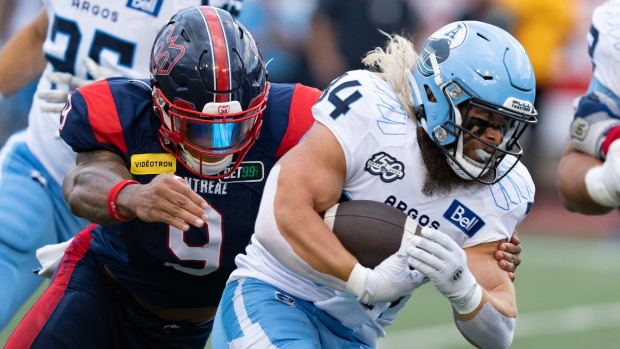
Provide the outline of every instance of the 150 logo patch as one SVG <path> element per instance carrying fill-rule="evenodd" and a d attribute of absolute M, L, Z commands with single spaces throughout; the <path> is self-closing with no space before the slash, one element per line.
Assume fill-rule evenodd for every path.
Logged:
<path fill-rule="evenodd" d="M 384 152 L 380 152 L 373 155 L 371 159 L 367 160 L 365 170 L 374 175 L 379 175 L 382 181 L 387 182 L 391 182 L 404 177 L 404 164 L 388 154 Z"/>

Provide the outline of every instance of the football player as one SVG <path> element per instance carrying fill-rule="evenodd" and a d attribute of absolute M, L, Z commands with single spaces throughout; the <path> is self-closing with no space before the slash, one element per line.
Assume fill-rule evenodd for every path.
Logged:
<path fill-rule="evenodd" d="M 620 41 L 614 33 L 616 27 L 614 21 L 620 14 L 620 0 L 611 0 L 605 2 L 594 10 L 590 29 L 588 36 L 589 52 L 593 66 L 593 76 L 586 94 L 575 100 L 576 111 L 570 129 L 570 136 L 557 169 L 556 184 L 566 210 L 589 215 L 603 215 L 620 206 L 620 143 L 616 140 L 620 138 L 620 75 L 616 67 L 620 60 Z"/>
<path fill-rule="evenodd" d="M 70 95 L 61 117 L 60 135 L 77 153 L 77 165 L 65 178 L 63 190 L 68 203 L 76 214 L 103 225 L 90 225 L 73 239 L 51 284 L 9 339 L 7 348 L 28 346 L 34 348 L 128 348 L 138 347 L 203 348 L 209 335 L 213 316 L 227 278 L 234 266 L 233 259 L 249 241 L 266 176 L 277 159 L 295 144 L 312 123 L 311 106 L 319 97 L 320 90 L 293 84 L 269 84 L 262 55 L 250 32 L 227 12 L 213 7 L 205 6 L 186 9 L 173 16 L 160 31 L 152 47 L 150 66 L 151 79 L 109 78 L 79 88 Z"/>
<path fill-rule="evenodd" d="M 68 171 L 75 166 L 75 153 L 58 135 L 59 115 L 65 104 L 69 91 L 90 81 L 113 75 L 148 79 L 149 52 L 158 29 L 173 15 L 183 8 L 210 3 L 226 9 L 236 14 L 241 8 L 242 0 L 199 0 L 177 1 L 169 0 L 135 1 L 120 0 L 68 1 L 44 0 L 44 8 L 35 20 L 18 33 L 0 51 L 0 96 L 9 96 L 40 77 L 35 98 L 30 109 L 28 128 L 12 136 L 3 147 L 0 156 L 0 285 L 0 329 L 4 328 L 16 312 L 41 283 L 43 279 L 31 272 L 40 265 L 35 256 L 36 249 L 44 245 L 68 240 L 87 225 L 87 221 L 72 215 L 61 193 L 62 180 Z"/>
<path fill-rule="evenodd" d="M 425 41 L 423 54 L 417 55 L 411 41 L 393 34 L 388 47 L 369 52 L 364 61 L 372 70 L 351 71 L 332 82 L 312 109 L 316 122 L 298 145 L 280 159 L 268 177 L 250 246 L 236 259 L 237 269 L 231 274 L 216 315 L 212 340 L 213 348 L 318 348 L 373 348 L 416 288 L 428 281 L 452 304 L 456 325 L 465 338 L 478 347 L 505 348 L 511 344 L 517 313 L 515 289 L 507 274 L 499 269 L 492 255 L 499 243 L 509 240 L 517 225 L 527 216 L 534 201 L 534 185 L 528 171 L 519 161 L 523 152 L 517 141 L 526 127 L 537 121 L 534 107 L 535 79 L 527 54 L 518 41 L 502 29 L 480 22 L 456 22 L 439 29 Z M 374 200 L 405 209 L 417 222 L 422 235 L 405 236 L 400 250 L 373 269 L 364 267 L 341 244 L 319 215 L 341 200 Z"/>

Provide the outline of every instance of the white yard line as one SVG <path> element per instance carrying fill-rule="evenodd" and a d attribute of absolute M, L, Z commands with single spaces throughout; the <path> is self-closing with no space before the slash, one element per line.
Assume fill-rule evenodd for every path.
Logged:
<path fill-rule="evenodd" d="M 540 335 L 574 333 L 607 328 L 613 328 L 620 331 L 620 302 L 606 303 L 588 306 L 581 306 L 549 311 L 521 314 L 518 320 L 513 343 L 518 342 L 518 338 L 534 337 Z M 438 349 L 458 345 L 468 344 L 458 331 L 453 323 L 442 325 L 432 326 L 390 333 L 379 342 L 379 349 L 407 349 L 411 348 L 422 349 L 427 348 Z"/>

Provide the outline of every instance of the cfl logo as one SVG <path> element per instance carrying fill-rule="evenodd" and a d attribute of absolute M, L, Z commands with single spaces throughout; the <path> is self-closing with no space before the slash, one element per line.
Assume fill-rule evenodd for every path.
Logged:
<path fill-rule="evenodd" d="M 452 277 L 453 280 L 456 281 L 460 278 L 463 272 L 463 269 L 460 265 L 457 270 L 454 273 Z"/>

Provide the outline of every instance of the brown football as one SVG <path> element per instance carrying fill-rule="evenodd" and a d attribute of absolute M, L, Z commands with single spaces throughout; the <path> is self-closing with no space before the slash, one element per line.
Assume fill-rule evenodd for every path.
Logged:
<path fill-rule="evenodd" d="M 398 251 L 404 233 L 419 234 L 420 228 L 414 220 L 399 209 L 384 203 L 370 200 L 354 200 L 339 203 L 327 210 L 322 216 L 325 222 L 338 238 L 344 247 L 357 258 L 360 264 L 372 269 L 388 257 Z"/>

